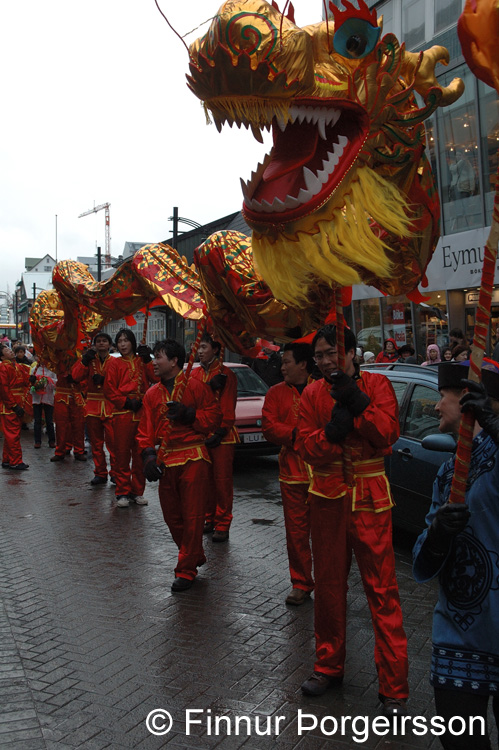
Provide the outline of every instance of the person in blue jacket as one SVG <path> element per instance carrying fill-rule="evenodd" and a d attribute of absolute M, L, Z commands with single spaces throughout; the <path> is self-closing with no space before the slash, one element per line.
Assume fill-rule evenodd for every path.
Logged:
<path fill-rule="evenodd" d="M 433 619 L 431 675 L 430 680 L 434 689 L 436 714 L 444 719 L 449 729 L 439 738 L 445 750 L 483 750 L 491 748 L 486 721 L 490 697 L 495 720 L 499 726 L 499 445 L 499 368 L 488 362 L 482 370 L 482 383 L 478 384 L 466 379 L 468 363 L 445 363 L 438 365 L 440 400 L 435 407 L 440 419 L 439 431 L 457 433 L 462 411 L 470 410 L 476 418 L 465 503 L 448 503 L 455 462 L 454 456 L 442 465 L 434 482 L 432 503 L 426 519 L 427 527 L 419 537 L 413 551 L 415 579 L 419 582 L 426 582 L 438 576 L 440 587 Z M 479 719 L 470 726 L 469 717 L 483 717 L 483 722 Z"/>

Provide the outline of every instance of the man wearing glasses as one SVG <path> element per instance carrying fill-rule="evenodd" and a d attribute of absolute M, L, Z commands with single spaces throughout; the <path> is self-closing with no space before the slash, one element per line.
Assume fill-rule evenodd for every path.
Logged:
<path fill-rule="evenodd" d="M 312 550 L 314 560 L 316 661 L 314 674 L 301 685 L 305 695 L 322 695 L 327 689 L 341 686 L 344 677 L 347 582 L 352 556 L 354 552 L 370 608 L 375 637 L 375 660 L 379 681 L 379 697 L 386 715 L 404 714 L 408 691 L 407 642 L 403 627 L 392 543 L 391 508 L 393 504 L 390 488 L 384 469 L 384 456 L 391 452 L 391 446 L 399 437 L 398 405 L 392 385 L 384 375 L 360 370 L 354 361 L 357 344 L 351 330 L 345 330 L 345 371 L 339 370 L 335 326 L 327 325 L 318 331 L 312 343 L 315 361 L 324 378 L 306 386 L 301 398 L 295 446 L 299 454 L 313 468 L 309 492 Z"/>

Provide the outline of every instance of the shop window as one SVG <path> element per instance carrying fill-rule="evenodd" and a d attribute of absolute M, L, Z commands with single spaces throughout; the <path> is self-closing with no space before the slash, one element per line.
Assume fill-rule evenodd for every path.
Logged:
<path fill-rule="evenodd" d="M 410 303 L 404 295 L 399 296 L 388 296 L 381 301 L 384 339 L 393 338 L 398 348 L 406 344 L 413 345 L 413 333 Z"/>
<path fill-rule="evenodd" d="M 439 83 L 446 87 L 454 77 L 461 77 L 465 84 L 465 92 L 454 104 L 438 111 L 437 116 L 439 135 L 439 153 L 441 180 L 441 194 L 444 222 L 444 234 L 451 234 L 482 226 L 482 203 L 479 185 L 478 143 L 477 120 L 475 106 L 476 93 L 474 77 L 468 67 L 464 65 L 450 73 L 439 78 Z"/>
<path fill-rule="evenodd" d="M 406 48 L 410 50 L 425 42 L 425 0 L 403 0 L 402 7 L 402 41 L 406 43 Z"/>
<path fill-rule="evenodd" d="M 382 349 L 382 331 L 380 323 L 380 311 L 378 298 L 372 298 L 370 299 L 357 300 L 353 303 L 354 325 L 358 346 L 365 351 L 370 351 L 377 355 Z"/>
<path fill-rule="evenodd" d="M 425 361 L 426 357 L 427 349 L 430 344 L 436 344 L 440 347 L 440 351 L 449 344 L 446 296 L 444 291 L 429 293 L 424 293 L 428 299 L 424 304 L 418 304 L 415 308 L 414 320 L 415 342 L 415 346 L 418 356 L 418 361 Z"/>
<path fill-rule="evenodd" d="M 491 225 L 494 197 L 495 181 L 498 165 L 499 133 L 499 98 L 495 91 L 480 81 L 478 84 L 481 130 L 480 136 L 482 148 L 482 162 L 483 186 L 485 202 L 486 224 Z"/>

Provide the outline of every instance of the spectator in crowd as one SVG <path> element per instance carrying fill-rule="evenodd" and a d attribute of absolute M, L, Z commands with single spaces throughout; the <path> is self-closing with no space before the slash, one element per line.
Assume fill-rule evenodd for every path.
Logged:
<path fill-rule="evenodd" d="M 399 348 L 398 352 L 399 356 L 397 361 L 403 363 L 416 363 L 415 354 L 415 349 L 409 344 L 405 344 Z"/>
<path fill-rule="evenodd" d="M 44 365 L 35 363 L 32 368 L 29 376 L 30 388 L 32 397 L 34 424 L 34 447 L 37 449 L 41 448 L 42 438 L 42 419 L 45 418 L 45 424 L 47 437 L 50 448 L 56 448 L 56 441 L 53 417 L 54 409 L 54 399 L 57 377 L 56 373 L 45 367 Z"/>
<path fill-rule="evenodd" d="M 495 330 L 495 343 L 491 357 L 491 358 L 497 362 L 499 362 L 499 324 L 497 324 Z"/>
<path fill-rule="evenodd" d="M 26 349 L 24 345 L 16 345 L 13 350 L 15 355 L 16 361 L 17 363 L 25 365 L 30 366 L 31 362 L 26 356 Z"/>
<path fill-rule="evenodd" d="M 363 357 L 364 364 L 371 364 L 375 362 L 375 355 L 373 352 L 369 351 L 365 351 Z"/>
<path fill-rule="evenodd" d="M 456 345 L 462 346 L 467 344 L 463 333 L 460 328 L 453 328 L 449 333 L 449 345 L 453 350 Z"/>
<path fill-rule="evenodd" d="M 376 359 L 376 363 L 392 363 L 397 361 L 399 354 L 397 349 L 396 342 L 393 338 L 389 338 L 384 341 L 384 347 L 382 351 L 377 355 Z"/>
<path fill-rule="evenodd" d="M 455 460 L 455 455 L 442 465 L 434 482 L 432 502 L 426 519 L 427 527 L 418 539 L 414 548 L 414 574 L 417 582 L 427 582 L 438 576 L 440 585 L 433 621 L 433 643 L 430 680 L 434 690 L 436 714 L 443 718 L 446 727 L 452 717 L 462 717 L 466 729 L 458 734 L 447 731 L 439 738 L 445 750 L 491 750 L 490 740 L 477 722 L 473 722 L 474 733 L 470 734 L 470 717 L 481 717 L 486 728 L 488 705 L 492 696 L 492 712 L 499 725 L 499 570 L 499 379 L 498 368 L 489 371 L 490 362 L 482 370 L 482 384 L 467 380 L 467 363 L 442 363 L 437 370 L 440 400 L 434 408 L 440 419 L 439 430 L 458 434 L 462 411 L 470 411 L 475 419 L 471 458 L 464 502 L 449 503 Z"/>
<path fill-rule="evenodd" d="M 312 574 L 312 559 L 310 543 L 310 505 L 308 501 L 309 474 L 306 466 L 294 447 L 296 435 L 300 399 L 313 368 L 312 349 L 308 343 L 291 342 L 284 346 L 282 358 L 282 370 L 285 382 L 272 386 L 266 394 L 262 415 L 262 432 L 267 440 L 281 447 L 279 458 L 279 478 L 284 516 L 289 567 L 292 589 L 286 599 L 286 604 L 297 606 L 301 605 L 309 598 L 314 586 Z"/>
<path fill-rule="evenodd" d="M 443 348 L 442 353 L 442 361 L 451 361 L 452 359 L 452 348 L 448 346 Z"/>
<path fill-rule="evenodd" d="M 343 682 L 345 658 L 347 580 L 354 551 L 370 608 L 375 637 L 375 660 L 379 682 L 379 696 L 386 716 L 404 713 L 408 690 L 407 642 L 404 629 L 396 579 L 392 535 L 391 508 L 393 504 L 390 487 L 385 473 L 384 460 L 400 433 L 397 401 L 391 382 L 382 374 L 359 369 L 354 363 L 356 340 L 350 329 L 345 330 L 345 365 L 343 373 L 339 368 L 335 326 L 325 326 L 317 332 L 312 345 L 315 359 L 324 377 L 307 386 L 301 397 L 295 447 L 302 459 L 310 464 L 312 472 L 309 493 L 312 545 L 315 585 L 314 598 L 316 646 L 315 672 L 300 686 L 305 694 L 318 696 Z"/>
<path fill-rule="evenodd" d="M 470 359 L 471 353 L 471 348 L 465 345 L 457 345 L 452 351 L 452 361 L 456 362 L 460 362 L 465 361 Z"/>
<path fill-rule="evenodd" d="M 425 366 L 438 364 L 441 360 L 440 353 L 440 349 L 437 344 L 431 344 L 427 346 L 426 359 L 423 363 L 422 361 L 422 366 Z"/>
<path fill-rule="evenodd" d="M 251 365 L 252 369 L 266 382 L 269 387 L 281 382 L 283 378 L 281 371 L 281 364 L 280 347 L 267 340 L 261 339 L 260 342 L 262 349 L 260 353 L 256 358 L 252 360 Z"/>

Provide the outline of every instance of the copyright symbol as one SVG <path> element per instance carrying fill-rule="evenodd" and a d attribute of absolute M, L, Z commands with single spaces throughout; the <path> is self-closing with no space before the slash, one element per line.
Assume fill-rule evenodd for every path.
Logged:
<path fill-rule="evenodd" d="M 166 735 L 171 729 L 173 721 L 171 714 L 167 711 L 163 709 L 154 709 L 147 715 L 146 722 L 146 727 L 151 734 L 158 736 Z"/>

